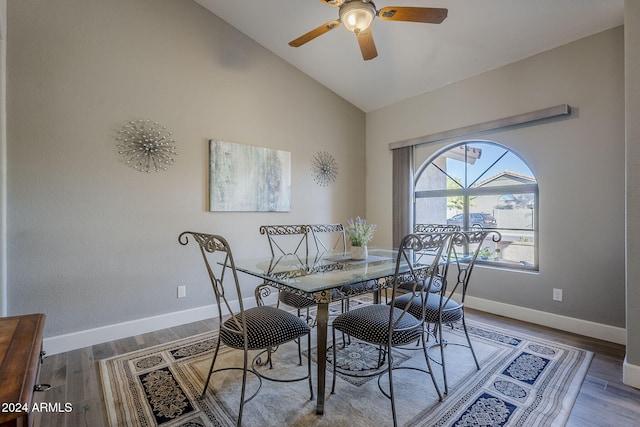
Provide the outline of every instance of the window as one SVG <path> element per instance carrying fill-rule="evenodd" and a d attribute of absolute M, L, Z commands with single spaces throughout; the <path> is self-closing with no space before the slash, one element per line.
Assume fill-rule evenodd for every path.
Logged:
<path fill-rule="evenodd" d="M 415 190 L 414 219 L 416 224 L 441 224 L 458 225 L 464 230 L 487 228 L 499 231 L 502 236 L 501 242 L 485 241 L 477 262 L 503 267 L 538 270 L 537 238 L 538 232 L 538 185 L 533 173 L 521 157 L 502 145 L 488 141 L 469 141 L 448 147 L 435 154 L 421 166 L 416 175 Z"/>

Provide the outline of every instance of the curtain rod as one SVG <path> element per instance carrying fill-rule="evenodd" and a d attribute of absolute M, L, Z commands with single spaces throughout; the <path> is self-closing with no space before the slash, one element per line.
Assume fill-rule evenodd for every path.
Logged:
<path fill-rule="evenodd" d="M 472 134 L 536 121 L 560 116 L 571 115 L 571 107 L 567 104 L 560 104 L 560 105 L 499 119 L 458 128 L 433 134 L 388 144 L 390 150 L 430 143 L 454 137 L 458 137 Z"/>

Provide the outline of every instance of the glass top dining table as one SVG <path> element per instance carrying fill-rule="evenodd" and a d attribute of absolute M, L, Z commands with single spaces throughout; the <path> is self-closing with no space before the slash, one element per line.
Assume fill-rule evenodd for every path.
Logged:
<path fill-rule="evenodd" d="M 374 293 L 374 302 L 379 302 L 379 291 L 390 286 L 396 269 L 397 249 L 369 248 L 367 260 L 353 260 L 348 254 L 329 252 L 304 258 L 293 255 L 253 259 L 235 260 L 236 270 L 261 278 L 275 288 L 283 289 L 313 299 L 317 305 L 316 325 L 317 329 L 317 352 L 318 356 L 317 371 L 318 380 L 316 414 L 324 414 L 326 374 L 326 359 L 329 304 L 333 301 L 367 293 Z M 409 268 L 406 263 L 400 265 L 400 272 Z"/>
<path fill-rule="evenodd" d="M 237 270 L 274 282 L 290 290 L 308 294 L 312 294 L 344 286 L 382 278 L 394 273 L 397 254 L 397 250 L 389 249 L 371 248 L 366 260 L 353 260 L 348 253 L 325 252 L 317 255 L 312 255 L 307 258 L 291 255 L 262 258 L 238 260 L 235 261 Z"/>

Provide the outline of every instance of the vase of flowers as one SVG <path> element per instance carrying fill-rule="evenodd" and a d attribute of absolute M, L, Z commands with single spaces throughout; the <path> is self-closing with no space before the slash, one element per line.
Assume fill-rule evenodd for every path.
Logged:
<path fill-rule="evenodd" d="M 359 217 L 352 219 L 347 220 L 346 234 L 351 246 L 350 253 L 352 259 L 357 260 L 365 260 L 368 256 L 367 244 L 372 238 L 375 232 L 376 226 L 375 224 L 367 224 L 366 220 Z"/>

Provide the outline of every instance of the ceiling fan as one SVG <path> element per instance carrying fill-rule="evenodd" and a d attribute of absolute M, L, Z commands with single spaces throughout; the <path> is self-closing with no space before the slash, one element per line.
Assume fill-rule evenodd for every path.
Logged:
<path fill-rule="evenodd" d="M 374 59 L 378 55 L 370 27 L 373 20 L 376 16 L 384 20 L 404 21 L 413 22 L 440 24 L 447 16 L 448 10 L 443 8 L 405 7 L 390 6 L 377 10 L 372 0 L 320 0 L 331 6 L 339 7 L 339 19 L 330 21 L 289 42 L 291 47 L 298 47 L 337 27 L 342 23 L 347 29 L 355 34 L 364 60 Z"/>

